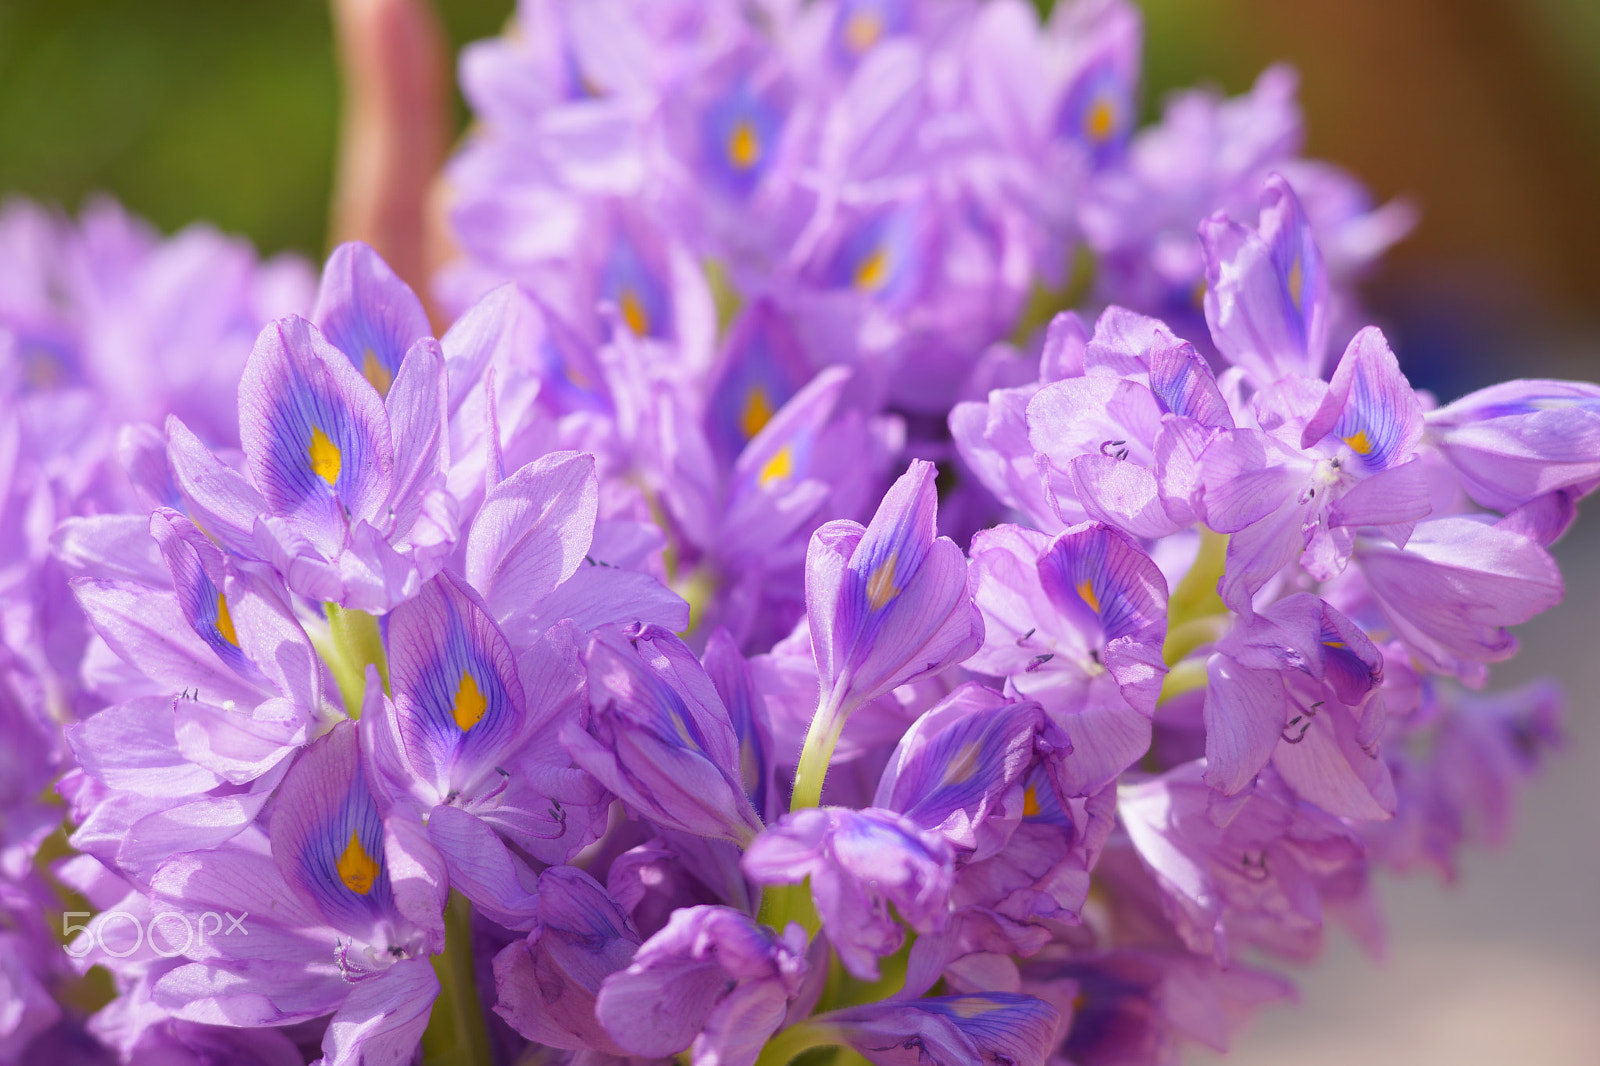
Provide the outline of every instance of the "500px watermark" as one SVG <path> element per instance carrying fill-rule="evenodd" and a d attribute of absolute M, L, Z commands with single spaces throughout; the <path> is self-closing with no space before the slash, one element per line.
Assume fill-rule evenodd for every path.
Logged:
<path fill-rule="evenodd" d="M 62 936 L 69 938 L 80 932 L 83 936 L 70 940 L 65 949 L 72 956 L 81 958 L 96 950 L 115 958 L 126 958 L 147 944 L 152 952 L 162 957 L 173 958 L 185 954 L 209 937 L 249 933 L 245 923 L 248 912 L 239 913 L 207 911 L 194 918 L 180 911 L 165 911 L 145 918 L 123 911 L 99 913 L 69 911 L 62 914 Z M 80 918 L 90 919 L 87 923 L 77 922 Z"/>

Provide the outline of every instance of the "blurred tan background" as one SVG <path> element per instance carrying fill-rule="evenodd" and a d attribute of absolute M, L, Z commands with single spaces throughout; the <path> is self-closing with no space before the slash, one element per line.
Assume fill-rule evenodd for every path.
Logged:
<path fill-rule="evenodd" d="M 1300 69 L 1312 154 L 1353 168 L 1381 199 L 1404 194 L 1421 208 L 1421 224 L 1374 278 L 1367 294 L 1413 380 L 1447 397 L 1509 375 L 1600 377 L 1600 0 L 1146 0 L 1148 114 L 1169 89 L 1206 82 L 1239 93 L 1267 63 L 1285 59 Z M 76 207 L 91 190 L 106 190 L 168 231 L 200 217 L 252 237 L 265 252 L 292 247 L 317 258 L 325 247 L 338 122 L 338 81 L 324 0 L 0 0 L 0 194 L 15 191 Z M 1384 885 L 1395 935 L 1388 962 L 1374 966 L 1337 937 L 1329 956 L 1303 979 L 1304 1006 L 1272 1012 L 1251 1030 L 1230 1063 L 1308 1066 L 1593 1066 L 1600 1063 L 1600 591 L 1600 516 L 1590 515 L 1557 550 L 1570 579 L 1567 603 L 1524 631 L 1525 654 L 1494 677 L 1500 686 L 1549 672 L 1569 688 L 1571 746 L 1527 796 L 1516 841 L 1500 854 L 1470 856 L 1461 886 L 1446 890 L 1425 879 Z M 453 47 L 499 30 L 513 0 L 445 0 L 439 6 Z"/>

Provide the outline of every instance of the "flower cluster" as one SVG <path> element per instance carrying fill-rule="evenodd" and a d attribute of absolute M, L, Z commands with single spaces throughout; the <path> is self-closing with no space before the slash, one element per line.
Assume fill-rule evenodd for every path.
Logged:
<path fill-rule="evenodd" d="M 1263 960 L 1310 960 L 1331 918 L 1371 946 L 1383 935 L 1368 880 L 1375 867 L 1453 869 L 1461 846 L 1503 834 L 1515 791 L 1558 737 L 1559 697 L 1549 686 L 1483 696 L 1489 666 L 1515 651 L 1509 629 L 1559 602 L 1562 582 L 1548 550 L 1600 477 L 1600 386 L 1517 380 L 1442 405 L 1410 386 L 1381 331 L 1363 324 L 1353 280 L 1410 222 L 1334 168 L 1301 159 L 1291 75 L 1270 69 L 1246 97 L 1176 96 L 1155 127 L 1135 133 L 1139 19 L 1121 0 L 1064 3 L 1043 26 L 1023 0 L 523 0 L 514 33 L 466 53 L 462 80 L 481 122 L 448 170 L 460 257 L 437 281 L 448 329 L 365 244 L 336 248 L 317 283 L 201 231 L 159 245 L 107 206 L 75 228 L 21 204 L 0 218 L 0 446 L 0 710 L 10 742 L 0 796 L 0 1062 L 386 1064 L 426 1061 L 783 1066 L 803 1053 L 885 1065 L 1158 1066 L 1189 1041 L 1224 1049 L 1236 1023 L 1293 988 Z M 58 890 L 95 915 L 63 949 L 40 918 Z M 79 1007 L 90 968 L 110 971 L 116 996 L 86 1020 Z"/>

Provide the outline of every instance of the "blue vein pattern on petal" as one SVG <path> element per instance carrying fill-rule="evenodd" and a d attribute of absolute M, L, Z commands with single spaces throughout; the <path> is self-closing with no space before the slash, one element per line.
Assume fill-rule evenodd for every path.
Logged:
<path fill-rule="evenodd" d="M 394 909 L 384 855 L 384 826 L 376 803 L 368 788 L 361 765 L 356 722 L 342 722 L 303 751 L 282 784 L 270 826 L 272 853 L 283 874 L 306 891 L 333 927 L 359 935 L 369 934 L 376 924 L 393 916 Z"/>
<path fill-rule="evenodd" d="M 1335 428 L 1335 435 L 1352 448 L 1367 471 L 1385 470 L 1406 458 L 1420 426 L 1420 409 L 1415 396 L 1381 334 L 1369 326 L 1352 343 L 1346 361 L 1351 363 L 1349 394 Z"/>
<path fill-rule="evenodd" d="M 172 575 L 174 590 L 181 610 L 198 636 L 233 670 L 243 676 L 256 677 L 257 671 L 241 649 L 231 615 L 218 581 L 223 575 L 223 561 L 220 552 L 204 538 L 186 517 L 163 508 L 151 514 L 151 532 Z M 212 558 L 203 561 L 202 552 Z"/>
<path fill-rule="evenodd" d="M 283 514 L 308 512 L 325 521 L 340 518 L 342 511 L 355 518 L 373 518 L 387 496 L 393 450 L 387 420 L 375 389 L 307 321 L 292 315 L 267 327 L 258 340 L 241 383 L 241 434 L 258 488 L 273 511 Z"/>
<path fill-rule="evenodd" d="M 1164 617 L 1167 595 L 1164 578 L 1149 556 L 1122 535 L 1102 525 L 1094 524 L 1066 531 L 1049 546 L 1039 560 L 1040 581 L 1047 596 L 1066 615 L 1086 622 L 1091 616 L 1107 642 L 1135 634 Z"/>
<path fill-rule="evenodd" d="M 431 580 L 414 599 L 394 609 L 389 626 L 393 687 L 402 743 L 415 768 L 432 767 L 441 784 L 459 785 L 479 773 L 493 769 L 493 761 L 515 737 L 523 719 L 523 692 L 510 646 L 481 603 L 446 572 Z"/>

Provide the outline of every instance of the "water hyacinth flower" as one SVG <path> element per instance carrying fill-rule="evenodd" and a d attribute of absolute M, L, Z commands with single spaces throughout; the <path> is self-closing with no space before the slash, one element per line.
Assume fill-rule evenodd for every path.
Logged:
<path fill-rule="evenodd" d="M 106 206 L 72 225 L 25 206 L 0 209 L 0 591 L 0 1062 L 620 1063 L 781 1066 L 832 1046 L 879 1065 L 1169 1066 L 1192 1041 L 1222 1050 L 1254 1009 L 1293 995 L 1272 959 L 1314 960 L 1333 921 L 1380 948 L 1377 868 L 1458 870 L 1462 847 L 1503 837 L 1519 790 L 1559 739 L 1560 698 L 1550 687 L 1471 695 L 1517 647 L 1511 628 L 1557 603 L 1564 585 L 1550 550 L 1600 479 L 1594 384 L 1510 381 L 1441 405 L 1412 387 L 1386 337 L 1367 323 L 1353 282 L 1411 220 L 1338 169 L 1306 158 L 1292 72 L 1272 67 L 1243 98 L 1177 93 L 1152 128 L 1137 129 L 1140 16 L 1125 0 L 1063 0 L 1044 18 L 1023 0 L 525 0 L 504 37 L 469 49 L 461 73 L 475 122 L 446 173 L 453 262 L 404 280 L 367 244 L 338 244 L 314 287 L 198 230 L 163 243 Z M 372 46 L 397 93 L 426 68 Z M 63 949 L 51 925 L 94 908 Z"/>
<path fill-rule="evenodd" d="M 932 463 L 917 461 L 895 483 L 866 528 L 850 522 L 833 522 L 815 533 L 807 559 L 807 604 L 822 695 L 806 746 L 825 762 L 849 713 L 861 704 L 898 685 L 966 658 L 982 641 L 982 622 L 968 595 L 965 559 L 951 540 L 936 537 Z M 817 802 L 823 782 L 803 761 L 796 785 L 795 807 Z"/>

